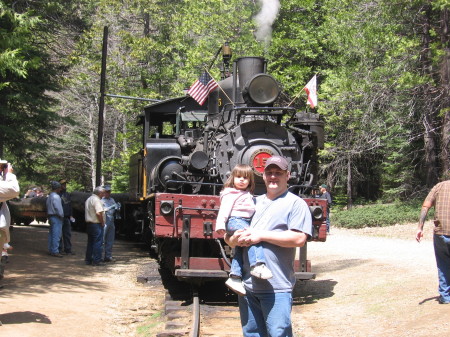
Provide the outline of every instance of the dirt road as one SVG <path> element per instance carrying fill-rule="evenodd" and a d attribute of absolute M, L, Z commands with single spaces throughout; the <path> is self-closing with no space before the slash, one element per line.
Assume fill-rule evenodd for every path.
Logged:
<path fill-rule="evenodd" d="M 308 252 L 317 279 L 304 283 L 296 288 L 297 297 L 293 309 L 294 326 L 297 337 L 378 336 L 442 336 L 450 334 L 450 322 L 444 318 L 450 317 L 450 305 L 437 304 L 437 276 L 431 239 L 431 225 L 427 223 L 425 240 L 419 244 L 414 241 L 415 225 L 363 230 L 333 230 L 326 243 L 310 243 Z M 43 336 L 47 337 L 112 336 L 153 336 L 157 328 L 142 329 L 143 326 L 156 325 L 165 319 L 161 316 L 164 293 L 158 286 L 154 288 L 138 283 L 136 279 L 142 265 L 154 263 L 138 245 L 118 240 L 114 252 L 118 262 L 104 267 L 84 266 L 83 256 L 87 234 L 74 232 L 74 244 L 78 255 L 59 258 L 49 257 L 46 252 L 48 229 L 44 226 L 15 227 L 12 235 L 12 243 L 15 247 L 3 281 L 4 289 L 0 291 L 0 335 L 11 337 Z"/>
<path fill-rule="evenodd" d="M 136 243 L 121 241 L 116 242 L 113 253 L 118 262 L 102 267 L 87 266 L 83 263 L 87 237 L 85 233 L 72 232 L 74 248 L 77 255 L 58 258 L 49 256 L 46 251 L 48 226 L 14 227 L 11 244 L 14 248 L 5 272 L 5 279 L 0 282 L 4 287 L 0 292 L 0 336 L 16 337 L 40 336 L 44 337 L 123 336 L 134 336 L 137 328 L 143 321 L 156 312 L 160 312 L 164 292 L 153 293 L 152 289 L 136 281 L 140 266 L 144 263 L 149 263 L 151 259 Z"/>
<path fill-rule="evenodd" d="M 333 336 L 359 336 L 363 337 L 374 336 L 450 336 L 450 305 L 442 305 L 437 303 L 437 273 L 432 242 L 431 224 L 427 223 L 425 229 L 425 239 L 419 244 L 414 240 L 416 229 L 415 224 L 382 228 L 359 230 L 333 230 L 326 243 L 310 243 L 308 252 L 317 276 L 316 280 L 309 282 L 301 288 L 299 305 L 294 306 L 294 314 L 298 336 Z"/>

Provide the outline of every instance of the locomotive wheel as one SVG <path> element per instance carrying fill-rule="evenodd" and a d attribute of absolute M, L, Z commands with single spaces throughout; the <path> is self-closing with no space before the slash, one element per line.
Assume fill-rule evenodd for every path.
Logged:
<path fill-rule="evenodd" d="M 175 257 L 181 255 L 180 250 L 181 252 L 179 241 L 172 239 L 167 239 L 160 242 L 158 246 L 158 258 L 161 268 L 165 268 L 170 270 L 173 275 L 175 271 Z"/>
<path fill-rule="evenodd" d="M 155 237 L 154 232 L 155 234 L 155 223 L 154 208 L 154 204 L 151 200 L 147 203 L 146 210 L 146 215 L 145 224 L 142 237 L 144 243 L 150 247 L 151 252 L 156 253 L 158 253 L 158 244 Z"/>

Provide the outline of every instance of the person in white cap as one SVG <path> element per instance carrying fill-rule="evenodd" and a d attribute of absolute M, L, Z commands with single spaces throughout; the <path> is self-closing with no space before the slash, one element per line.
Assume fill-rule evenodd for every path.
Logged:
<path fill-rule="evenodd" d="M 293 336 L 291 319 L 292 297 L 292 290 L 296 280 L 293 269 L 296 247 L 303 247 L 312 232 L 312 220 L 309 208 L 304 200 L 288 191 L 288 182 L 290 175 L 286 158 L 279 156 L 272 156 L 266 162 L 263 177 L 267 190 L 266 194 L 256 197 L 256 208 L 249 229 L 236 231 L 232 236 L 225 235 L 225 241 L 232 247 L 237 245 L 245 247 L 259 243 L 263 245 L 267 266 L 274 276 L 269 279 L 260 279 L 251 276 L 247 254 L 243 254 L 244 259 L 243 270 L 243 281 L 247 295 L 238 297 L 242 328 L 244 336 L 281 336 L 286 337 Z"/>
<path fill-rule="evenodd" d="M 20 192 L 19 185 L 16 176 L 12 173 L 13 169 L 10 163 L 5 160 L 0 160 L 0 248 L 2 248 L 8 244 L 10 240 L 10 234 L 9 229 L 11 221 L 10 213 L 6 201 L 14 198 L 18 196 Z M 4 270 L 6 259 L 2 259 L 0 265 L 0 279 L 3 279 Z"/>
<path fill-rule="evenodd" d="M 46 201 L 47 212 L 48 220 L 50 225 L 48 239 L 48 247 L 49 255 L 55 257 L 60 258 L 64 256 L 59 252 L 59 246 L 62 233 L 62 227 L 63 223 L 64 215 L 61 198 L 59 194 L 61 190 L 61 184 L 56 181 L 51 181 L 50 184 L 52 192 L 49 195 Z"/>
<path fill-rule="evenodd" d="M 119 208 L 119 206 L 111 196 L 111 185 L 105 185 L 104 188 L 105 192 L 103 198 L 101 199 L 105 210 L 106 219 L 105 220 L 106 222 L 104 230 L 104 262 L 114 262 L 115 260 L 112 255 L 112 251 L 113 245 L 115 238 L 115 213 Z"/>

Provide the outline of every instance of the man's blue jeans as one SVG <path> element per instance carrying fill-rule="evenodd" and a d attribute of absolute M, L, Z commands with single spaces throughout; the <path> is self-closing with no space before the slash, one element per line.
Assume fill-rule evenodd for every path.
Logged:
<path fill-rule="evenodd" d="M 441 302 L 450 303 L 450 236 L 444 235 L 437 235 L 435 234 L 433 238 L 435 254 L 438 272 L 439 284 L 439 288 L 440 298 Z"/>
<path fill-rule="evenodd" d="M 48 250 L 50 254 L 58 254 L 59 252 L 59 246 L 62 230 L 62 218 L 59 217 L 55 215 L 50 215 L 48 219 L 50 226 L 48 238 Z"/>
<path fill-rule="evenodd" d="M 114 220 L 113 222 L 107 223 L 105 227 L 104 234 L 104 238 L 105 252 L 104 256 L 106 260 L 112 258 L 112 249 L 115 237 L 115 229 Z"/>
<path fill-rule="evenodd" d="M 275 293 L 253 293 L 247 290 L 246 296 L 238 296 L 242 328 L 244 337 L 293 337 L 291 320 L 292 296 L 291 292 Z"/>
<path fill-rule="evenodd" d="M 234 249 L 234 253 L 231 267 L 230 271 L 230 275 L 242 277 L 243 255 L 246 250 L 243 247 L 237 246 Z M 261 244 L 256 244 L 249 247 L 247 251 L 248 255 L 249 263 L 251 267 L 255 266 L 258 263 L 265 263 L 265 258 L 263 248 Z M 234 217 L 229 217 L 226 227 L 228 235 L 233 235 L 234 232 L 239 229 L 245 229 L 249 227 L 250 219 L 240 217 L 236 217 L 232 216 Z"/>
<path fill-rule="evenodd" d="M 88 237 L 85 260 L 86 264 L 90 264 L 92 263 L 96 264 L 100 262 L 102 253 L 103 235 L 103 228 L 100 223 L 88 223 L 86 228 Z"/>

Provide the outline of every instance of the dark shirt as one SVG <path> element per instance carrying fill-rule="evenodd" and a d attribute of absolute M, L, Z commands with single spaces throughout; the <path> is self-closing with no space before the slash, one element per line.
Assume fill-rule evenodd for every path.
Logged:
<path fill-rule="evenodd" d="M 71 199 L 70 194 L 66 191 L 64 191 L 60 193 L 61 199 L 64 215 L 66 217 L 70 217 L 72 214 L 72 210 Z"/>

